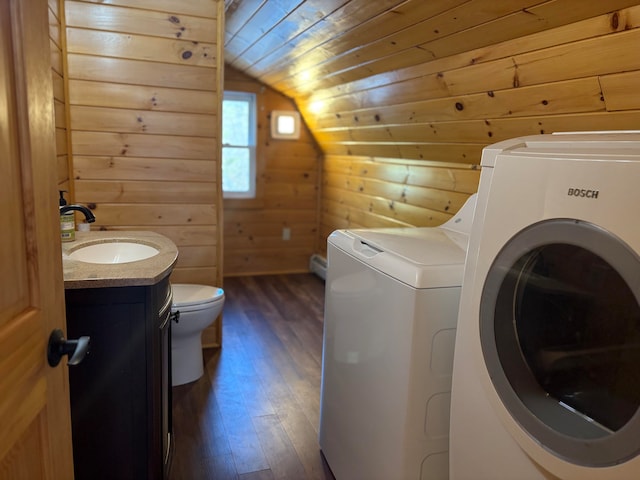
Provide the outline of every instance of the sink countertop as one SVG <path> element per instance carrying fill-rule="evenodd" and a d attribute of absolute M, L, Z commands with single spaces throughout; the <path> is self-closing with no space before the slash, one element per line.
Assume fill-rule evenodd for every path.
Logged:
<path fill-rule="evenodd" d="M 177 260 L 178 250 L 175 244 L 165 236 L 150 231 L 92 231 L 75 233 L 76 240 L 72 242 L 62 242 L 64 285 L 65 289 L 73 289 L 153 285 L 169 275 Z M 113 239 L 130 242 L 140 243 L 154 247 L 160 251 L 154 256 L 140 261 L 116 264 L 99 264 L 82 262 L 70 259 L 67 254 L 81 247 L 97 243 L 113 241 Z"/>

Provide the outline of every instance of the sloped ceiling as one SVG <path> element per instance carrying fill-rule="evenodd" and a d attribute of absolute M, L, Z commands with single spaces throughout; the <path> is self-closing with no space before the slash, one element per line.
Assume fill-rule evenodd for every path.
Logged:
<path fill-rule="evenodd" d="M 570 0 L 500 0 L 226 0 L 225 62 L 302 103 L 314 92 L 486 46 L 577 21 L 636 3 L 632 1 L 589 2 Z"/>
<path fill-rule="evenodd" d="M 484 145 L 514 136 L 567 129 L 612 129 L 609 117 L 601 120 L 578 118 L 559 124 L 533 117 L 601 111 L 605 107 L 604 92 L 599 92 L 603 76 L 638 70 L 637 49 L 628 47 L 637 42 L 640 8 L 639 0 L 578 1 L 574 0 L 232 0 L 226 12 L 225 63 L 294 99 L 325 156 L 340 155 L 477 164 Z M 593 98 L 595 103 L 587 107 L 580 106 L 585 98 Z M 509 122 L 506 129 L 503 120 L 521 118 L 522 122 Z"/>

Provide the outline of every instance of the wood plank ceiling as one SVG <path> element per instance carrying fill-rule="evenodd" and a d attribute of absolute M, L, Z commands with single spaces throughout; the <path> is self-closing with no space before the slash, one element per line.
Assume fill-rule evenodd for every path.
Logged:
<path fill-rule="evenodd" d="M 575 22 L 632 5 L 637 1 L 611 0 L 604 2 L 587 2 L 581 0 L 344 0 L 226 0 L 225 62 L 294 99 L 307 117 L 314 111 L 312 102 L 360 88 L 358 82 L 366 81 L 369 88 L 395 81 L 399 70 L 427 63 Z M 361 98 L 364 103 L 385 103 L 386 98 Z M 481 63 L 487 59 L 468 58 L 468 64 Z M 518 83 L 516 68 L 511 82 Z M 390 89 L 385 95 L 401 94 Z M 316 122 L 306 119 L 312 128 Z"/>

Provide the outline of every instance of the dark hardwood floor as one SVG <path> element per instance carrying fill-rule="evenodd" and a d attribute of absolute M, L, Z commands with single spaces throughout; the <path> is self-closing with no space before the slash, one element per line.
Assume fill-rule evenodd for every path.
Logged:
<path fill-rule="evenodd" d="M 321 455 L 318 444 L 319 392 L 320 388 L 324 281 L 311 274 L 226 278 L 224 286 L 226 296 L 223 321 L 223 348 L 204 350 L 205 375 L 196 382 L 173 388 L 174 452 L 170 480 L 230 479 L 247 480 L 303 480 L 307 479 L 334 480 Z"/>

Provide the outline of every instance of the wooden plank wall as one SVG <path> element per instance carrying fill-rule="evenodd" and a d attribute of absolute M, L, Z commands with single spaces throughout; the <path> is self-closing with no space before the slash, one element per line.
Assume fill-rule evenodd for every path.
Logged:
<path fill-rule="evenodd" d="M 224 199 L 224 263 L 226 276 L 257 274 L 308 272 L 310 256 L 317 251 L 318 234 L 319 192 L 321 153 L 308 129 L 303 124 L 299 140 L 271 139 L 270 134 L 270 115 L 273 110 L 298 110 L 292 100 L 237 71 L 231 67 L 225 66 L 225 89 L 252 92 L 257 94 L 258 125 L 257 136 L 257 179 L 255 199 Z M 290 240 L 283 239 L 283 228 L 290 228 Z"/>
<path fill-rule="evenodd" d="M 69 180 L 68 132 L 67 125 L 67 109 L 64 76 L 64 37 L 62 28 L 63 8 L 60 0 L 48 0 L 49 31 L 52 69 L 52 76 L 54 96 L 55 122 L 56 127 L 57 179 L 58 190 L 68 190 L 67 199 L 73 199 L 71 190 L 72 186 Z"/>
<path fill-rule="evenodd" d="M 328 233 L 337 228 L 439 224 L 450 217 L 477 187 L 479 154 L 485 145 L 514 136 L 552 131 L 639 128 L 640 33 L 640 1 L 585 2 L 581 0 L 438 1 L 408 0 L 298 0 L 279 10 L 269 2 L 233 2 L 228 13 L 226 59 L 235 67 L 285 95 L 274 102 L 289 109 L 293 98 L 322 150 L 320 217 L 315 249 L 323 251 Z M 223 255 L 217 135 L 208 136 L 218 123 L 219 93 L 213 85 L 221 80 L 221 11 L 210 12 L 216 0 L 109 0 L 66 0 L 70 103 L 73 138 L 73 175 L 77 202 L 95 204 L 99 224 L 106 228 L 148 228 L 167 234 L 182 248 L 176 279 L 221 283 Z M 225 201 L 225 274 L 285 272 L 301 269 L 311 244 L 311 184 L 316 181 L 310 149 L 264 139 L 266 155 L 258 189 L 278 193 L 250 206 Z M 292 228 L 292 241 L 281 241 L 282 226 Z M 218 30 L 211 37 L 211 21 Z"/>
<path fill-rule="evenodd" d="M 477 189 L 479 159 L 483 146 L 515 136 L 575 130 L 638 129 L 640 125 L 640 5 L 588 17 L 590 9 L 630 3 L 617 1 L 607 5 L 583 2 L 546 2 L 530 19 L 560 26 L 528 34 L 526 22 L 511 20 L 510 31 L 498 31 L 509 40 L 492 43 L 489 26 L 464 30 L 446 38 L 424 43 L 420 48 L 402 48 L 417 32 L 387 38 L 387 43 L 372 39 L 375 29 L 361 39 L 362 45 L 343 55 L 319 61 L 317 67 L 308 67 L 318 80 L 309 80 L 301 93 L 291 77 L 279 80 L 273 76 L 274 86 L 295 97 L 324 153 L 320 246 L 325 245 L 326 236 L 335 228 L 406 225 L 423 226 L 437 225 L 455 213 L 469 194 Z M 447 29 L 449 24 L 435 22 L 432 28 Z M 585 18 L 567 24 L 567 18 Z M 524 19 L 532 12 L 517 12 Z M 485 45 L 468 50 L 465 45 Z"/>
<path fill-rule="evenodd" d="M 215 0 L 132 0 L 88 1 L 65 0 L 69 103 L 75 201 L 90 206 L 96 215 L 96 228 L 112 230 L 151 230 L 170 237 L 179 247 L 179 259 L 171 278 L 174 283 L 187 282 L 222 286 L 222 214 L 219 153 L 220 111 L 219 95 L 222 84 L 222 46 L 223 2 Z M 204 344 L 214 344 L 219 341 L 220 321 L 205 332 Z"/>

